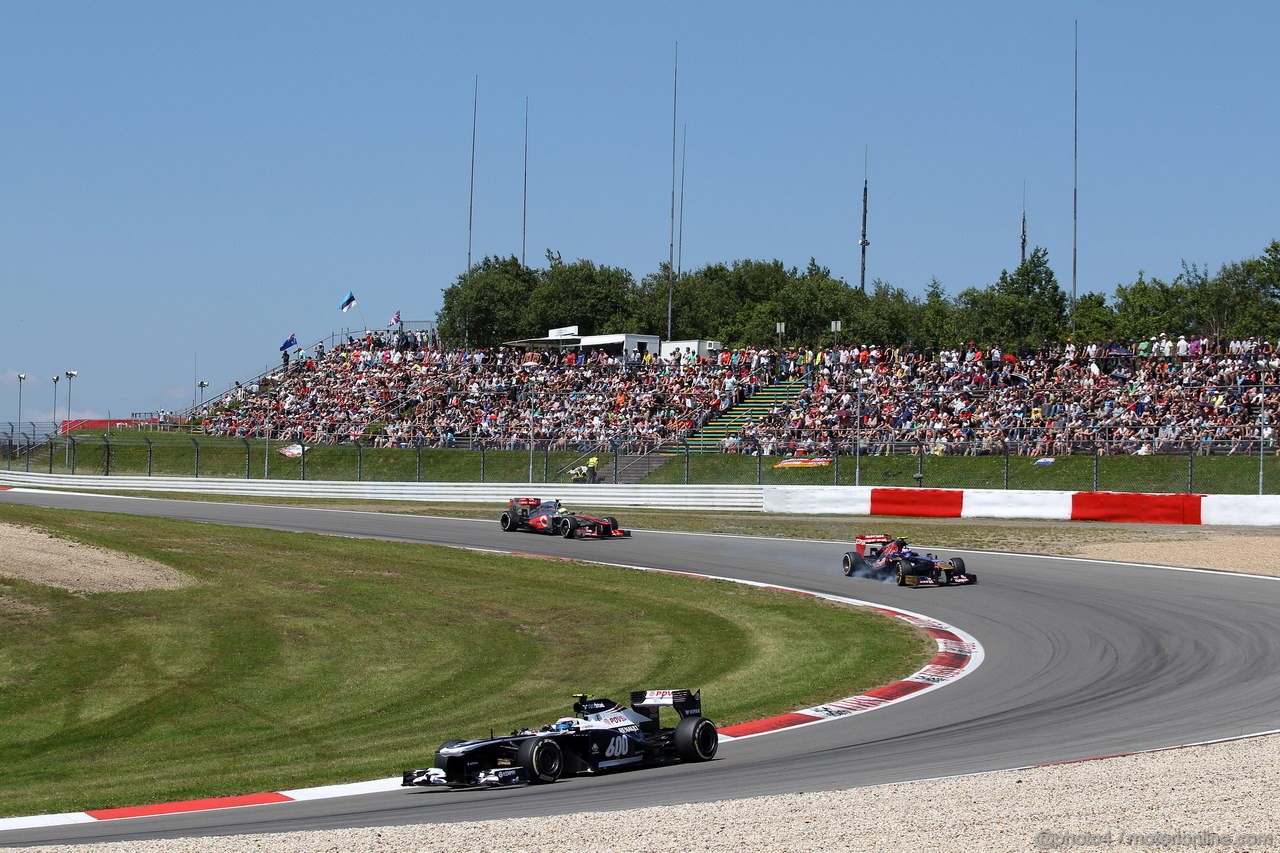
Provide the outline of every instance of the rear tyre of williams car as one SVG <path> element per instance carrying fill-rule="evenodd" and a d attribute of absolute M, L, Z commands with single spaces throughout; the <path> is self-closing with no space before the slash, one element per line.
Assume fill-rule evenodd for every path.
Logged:
<path fill-rule="evenodd" d="M 527 781 L 532 784 L 552 783 L 560 779 L 564 766 L 564 756 L 559 744 L 552 738 L 538 737 L 528 739 L 520 743 L 517 754 L 517 764 L 525 770 Z"/>
<path fill-rule="evenodd" d="M 677 754 L 682 761 L 691 762 L 709 761 L 715 756 L 718 746 L 718 731 L 712 720 L 699 716 L 682 718 L 676 728 L 674 735 L 674 743 Z"/>

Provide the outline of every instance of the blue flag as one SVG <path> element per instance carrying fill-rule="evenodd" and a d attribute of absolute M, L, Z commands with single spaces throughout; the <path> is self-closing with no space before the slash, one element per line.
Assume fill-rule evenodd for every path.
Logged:
<path fill-rule="evenodd" d="M 340 305 L 340 310 L 344 313 L 356 305 L 356 299 L 350 290 Z"/>
<path fill-rule="evenodd" d="M 298 346 L 298 343 L 295 332 L 280 346 L 279 350 L 282 352 L 294 346 Z"/>

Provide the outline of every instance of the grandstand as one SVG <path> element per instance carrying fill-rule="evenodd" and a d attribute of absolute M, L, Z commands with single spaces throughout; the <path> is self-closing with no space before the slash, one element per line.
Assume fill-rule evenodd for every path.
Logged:
<path fill-rule="evenodd" d="M 444 346 L 424 330 L 371 332 L 304 352 L 305 357 L 241 383 L 191 415 L 192 428 L 207 434 L 294 441 L 312 444 L 361 442 L 374 447 L 523 448 L 533 445 L 584 453 L 600 449 L 636 457 L 676 448 L 779 456 L 875 454 L 979 455 L 1004 452 L 1024 455 L 1209 453 L 1247 454 L 1274 447 L 1273 427 L 1280 404 L 1280 359 L 1270 343 L 1253 339 L 1226 342 L 1166 335 L 1137 345 L 1097 342 L 1051 346 L 1018 357 L 972 345 L 934 352 L 905 347 L 853 345 L 836 348 L 744 348 L 699 354 L 675 347 L 666 355 L 587 346 L 475 349 Z"/>

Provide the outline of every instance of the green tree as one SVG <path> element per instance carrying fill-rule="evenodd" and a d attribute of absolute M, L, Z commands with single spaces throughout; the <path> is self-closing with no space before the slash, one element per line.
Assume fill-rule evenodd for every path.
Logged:
<path fill-rule="evenodd" d="M 966 338 L 958 323 L 958 312 L 954 303 L 946 294 L 940 281 L 934 276 L 926 286 L 925 300 L 921 308 L 921 321 L 922 339 L 918 343 L 925 346 L 937 346 L 944 342 L 973 339 L 978 340 L 972 337 Z"/>
<path fill-rule="evenodd" d="M 871 284 L 871 294 L 861 315 L 858 331 L 859 336 L 865 338 L 858 343 L 896 345 L 912 341 L 921 346 L 928 346 L 933 333 L 923 327 L 921 304 L 902 289 L 876 277 Z"/>
<path fill-rule="evenodd" d="M 1143 272 L 1139 270 L 1138 279 L 1130 285 L 1117 285 L 1116 290 L 1115 313 L 1115 332 L 1117 337 L 1140 340 L 1160 333 L 1193 328 L 1197 325 L 1194 321 L 1195 312 L 1192 306 L 1185 272 L 1172 282 L 1167 283 L 1157 278 L 1147 281 Z"/>
<path fill-rule="evenodd" d="M 1213 278 L 1195 265 L 1184 265 L 1183 279 L 1188 283 L 1190 307 L 1198 321 L 1196 330 L 1213 337 L 1227 338 L 1271 335 L 1276 331 L 1277 306 L 1267 261 L 1258 257 L 1225 264 Z"/>
<path fill-rule="evenodd" d="M 487 257 L 444 290 L 442 309 L 438 312 L 437 321 L 442 338 L 449 345 L 492 347 L 506 341 L 538 334 L 527 309 L 529 295 L 539 279 L 535 271 L 522 265 L 517 257 L 505 258 Z"/>
<path fill-rule="evenodd" d="M 578 325 L 581 334 L 607 334 L 628 331 L 637 289 L 631 273 L 624 269 L 598 265 L 586 259 L 565 264 L 558 253 L 548 250 L 546 255 L 549 267 L 539 274 L 537 284 L 527 296 L 526 312 L 536 335 L 544 335 L 548 329 Z"/>
<path fill-rule="evenodd" d="M 1074 326 L 1074 338 L 1077 342 L 1104 341 L 1115 338 L 1115 312 L 1108 306 L 1105 295 L 1098 293 L 1087 293 L 1077 298 L 1072 319 Z"/>
<path fill-rule="evenodd" d="M 1038 246 L 1024 262 L 1019 265 L 1012 275 L 1003 270 L 995 286 L 996 293 L 1001 297 L 996 306 L 1007 314 L 1001 320 L 1010 327 L 1013 333 L 1009 343 L 1024 346 L 1036 346 L 1043 340 L 1061 340 L 1066 327 L 1068 301 L 1048 263 L 1048 251 Z"/>

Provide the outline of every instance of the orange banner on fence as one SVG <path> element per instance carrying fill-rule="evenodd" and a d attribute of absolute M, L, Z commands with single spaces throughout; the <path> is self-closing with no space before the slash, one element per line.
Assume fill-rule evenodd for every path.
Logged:
<path fill-rule="evenodd" d="M 782 460 L 774 464 L 774 468 L 821 467 L 831 465 L 833 460 L 829 457 L 795 457 Z"/>

